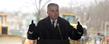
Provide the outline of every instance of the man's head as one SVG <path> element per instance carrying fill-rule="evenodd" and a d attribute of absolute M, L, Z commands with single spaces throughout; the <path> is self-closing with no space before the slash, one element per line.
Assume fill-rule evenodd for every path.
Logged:
<path fill-rule="evenodd" d="M 59 6 L 58 5 L 54 3 L 49 3 L 51 4 L 48 4 L 47 8 L 47 12 L 49 17 L 54 20 L 58 18 L 59 16 Z"/>

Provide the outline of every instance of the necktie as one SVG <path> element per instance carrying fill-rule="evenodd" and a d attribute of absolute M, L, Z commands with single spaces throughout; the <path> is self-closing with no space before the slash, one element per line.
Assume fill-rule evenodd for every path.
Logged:
<path fill-rule="evenodd" d="M 54 26 L 55 21 L 52 22 L 53 28 Z"/>

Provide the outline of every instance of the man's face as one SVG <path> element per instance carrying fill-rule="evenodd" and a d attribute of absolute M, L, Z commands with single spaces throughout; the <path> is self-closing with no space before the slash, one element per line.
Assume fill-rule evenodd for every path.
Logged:
<path fill-rule="evenodd" d="M 58 6 L 52 5 L 50 7 L 49 5 L 47 12 L 49 17 L 54 20 L 58 18 L 59 14 L 59 10 Z"/>

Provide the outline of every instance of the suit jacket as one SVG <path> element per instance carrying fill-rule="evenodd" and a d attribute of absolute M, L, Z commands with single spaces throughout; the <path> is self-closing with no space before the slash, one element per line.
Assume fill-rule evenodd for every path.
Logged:
<path fill-rule="evenodd" d="M 70 37 L 70 39 L 77 40 L 80 39 L 83 33 L 83 29 L 82 26 L 80 25 L 77 26 L 77 30 L 75 30 L 75 28 L 72 27 L 72 26 L 69 24 L 69 22 L 62 18 L 61 17 L 58 17 L 57 22 L 59 24 L 59 26 L 56 26 L 56 28 L 54 28 L 50 20 L 50 18 L 48 17 L 38 22 L 37 26 L 35 28 L 31 29 L 32 31 L 31 32 L 32 32 L 32 34 L 28 33 L 28 39 L 32 39 L 33 40 L 37 39 L 38 40 L 38 44 L 69 44 L 69 40 L 68 39 Z M 78 33 L 79 31 L 80 33 Z M 30 27 L 31 27 L 31 26 Z M 29 28 L 30 29 L 30 28 Z M 28 32 L 29 32 L 29 31 Z M 81 33 L 81 34 L 80 34 Z"/>

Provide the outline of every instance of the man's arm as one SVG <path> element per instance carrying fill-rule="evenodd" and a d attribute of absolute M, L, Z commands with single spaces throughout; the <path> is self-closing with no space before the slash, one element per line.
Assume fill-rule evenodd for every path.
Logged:
<path fill-rule="evenodd" d="M 78 21 L 77 29 L 76 29 L 72 26 L 69 24 L 68 28 L 69 26 L 68 33 L 69 37 L 73 40 L 77 40 L 80 39 L 83 33 L 83 28 Z"/>
<path fill-rule="evenodd" d="M 33 24 L 33 20 L 32 22 L 29 26 L 29 28 L 27 34 L 27 39 L 25 41 L 26 44 L 34 44 L 35 43 L 37 38 L 38 38 L 37 29 L 34 23 Z"/>
<path fill-rule="evenodd" d="M 78 23 L 76 32 L 77 30 L 78 34 L 82 36 L 83 34 L 84 29 L 83 28 L 81 24 L 80 23 L 79 21 Z"/>

